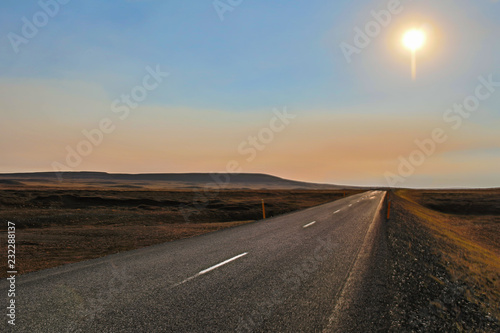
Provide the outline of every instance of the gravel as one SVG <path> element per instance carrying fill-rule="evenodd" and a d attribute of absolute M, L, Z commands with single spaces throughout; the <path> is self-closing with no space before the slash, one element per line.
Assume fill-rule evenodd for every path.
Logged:
<path fill-rule="evenodd" d="M 417 217 L 405 210 L 400 201 L 397 199 L 393 201 L 392 217 L 387 224 L 392 301 L 390 313 L 391 323 L 389 332 L 500 332 L 499 321 L 490 314 L 484 313 L 479 305 L 468 300 L 467 295 L 474 295 L 474 287 L 460 281 L 454 281 L 445 267 L 450 263 L 446 263 L 439 253 L 437 241 L 420 221 Z"/>

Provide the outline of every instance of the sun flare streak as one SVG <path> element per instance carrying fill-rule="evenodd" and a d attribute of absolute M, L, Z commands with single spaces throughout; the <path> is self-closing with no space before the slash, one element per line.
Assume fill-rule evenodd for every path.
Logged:
<path fill-rule="evenodd" d="M 417 29 L 413 29 L 406 32 L 403 37 L 403 45 L 408 48 L 411 52 L 411 67 L 412 79 L 415 80 L 416 78 L 416 51 L 422 47 L 425 43 L 426 37 L 423 31 Z"/>

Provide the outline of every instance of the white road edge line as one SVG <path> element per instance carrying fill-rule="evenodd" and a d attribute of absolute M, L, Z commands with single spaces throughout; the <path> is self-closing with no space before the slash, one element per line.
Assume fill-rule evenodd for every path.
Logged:
<path fill-rule="evenodd" d="M 182 281 L 173 285 L 168 289 L 173 288 L 183 284 L 199 276 L 207 273 L 215 269 L 235 260 L 248 254 L 248 252 L 245 252 L 222 262 L 199 272 L 193 276 L 189 277 Z"/>
<path fill-rule="evenodd" d="M 340 210 L 340 209 L 336 211 L 332 214 L 335 214 L 341 211 Z"/>
<path fill-rule="evenodd" d="M 312 222 L 307 224 L 302 227 L 305 228 L 306 228 L 316 223 L 316 221 L 314 221 Z"/>
<path fill-rule="evenodd" d="M 355 290 L 354 286 L 359 286 L 361 283 L 360 278 L 364 276 L 365 270 L 369 262 L 371 251 L 375 245 L 377 229 L 377 225 L 382 223 L 378 215 L 382 211 L 384 195 L 382 195 L 371 222 L 364 236 L 362 244 L 357 253 L 353 261 L 341 288 L 337 295 L 337 300 L 331 315 L 329 317 L 327 326 L 322 331 L 323 333 L 332 332 L 336 332 L 339 324 L 341 320 L 346 318 L 346 313 L 345 309 L 349 309 L 353 303 L 353 299 L 352 295 Z M 340 312 L 343 308 L 344 313 Z"/>

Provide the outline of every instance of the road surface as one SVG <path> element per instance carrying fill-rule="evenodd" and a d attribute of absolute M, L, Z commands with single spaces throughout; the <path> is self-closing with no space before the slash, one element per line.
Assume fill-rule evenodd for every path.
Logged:
<path fill-rule="evenodd" d="M 385 193 L 380 191 L 370 191 L 304 210 L 192 238 L 166 243 L 96 259 L 19 276 L 16 282 L 16 327 L 8 325 L 5 313 L 0 327 L 2 332 L 262 332 L 334 332 L 354 327 L 351 322 L 359 322 L 370 316 L 358 314 L 354 298 L 359 298 L 359 287 L 368 276 L 365 271 L 372 266 L 372 249 L 380 237 L 378 213 Z M 0 284 L 5 310 L 8 284 L 4 279 Z"/>

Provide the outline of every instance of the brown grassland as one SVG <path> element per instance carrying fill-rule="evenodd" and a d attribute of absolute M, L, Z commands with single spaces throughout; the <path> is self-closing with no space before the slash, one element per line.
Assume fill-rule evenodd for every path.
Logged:
<path fill-rule="evenodd" d="M 7 220 L 16 223 L 16 269 L 22 274 L 202 234 L 262 219 L 261 199 L 265 200 L 267 218 L 336 200 L 363 191 L 359 189 L 298 189 L 251 186 L 244 188 L 229 187 L 224 189 L 195 186 L 162 187 L 157 183 L 150 185 L 110 184 L 109 186 L 65 183 L 60 186 L 40 183 L 22 184 L 4 182 L 0 188 L 0 237 L 1 243 L 0 262 L 7 263 Z M 392 312 L 396 331 L 403 329 L 425 330 L 437 320 L 442 320 L 442 330 L 464 331 L 484 324 L 484 331 L 494 330 L 500 317 L 500 189 L 479 190 L 396 190 L 389 195 L 392 205 L 391 218 L 387 223 L 389 246 L 391 254 L 394 301 Z M 6 270 L 0 270 L 0 277 L 6 277 Z"/>
<path fill-rule="evenodd" d="M 0 239 L 4 250 L 7 237 L 7 220 L 16 223 L 16 269 L 21 274 L 125 251 L 183 238 L 191 237 L 261 219 L 262 215 L 261 199 L 265 200 L 267 217 L 286 213 L 335 200 L 360 191 L 352 190 L 314 190 L 240 189 L 184 190 L 180 189 L 168 190 L 121 190 L 102 188 L 69 188 L 22 187 L 16 186 L 11 188 L 7 187 L 0 191 L 0 218 L 3 226 L 0 232 Z M 0 261 L 7 263 L 6 250 L 0 252 Z M 6 277 L 6 270 L 1 270 L 0 277 Z"/>
<path fill-rule="evenodd" d="M 424 261 L 419 269 L 423 272 L 429 268 L 427 276 L 416 279 L 415 283 L 427 283 L 424 278 L 430 278 L 443 287 L 446 283 L 447 278 L 435 276 L 431 271 L 439 271 L 436 266 L 443 267 L 450 279 L 450 284 L 462 286 L 459 290 L 466 302 L 477 305 L 486 316 L 500 321 L 500 189 L 485 189 L 483 190 L 397 190 L 392 196 L 395 213 L 399 214 L 398 226 L 390 226 L 389 230 L 405 227 L 404 246 L 407 250 L 409 260 Z M 467 331 L 467 327 L 462 327 L 458 318 L 464 317 L 464 308 L 460 309 L 460 297 L 456 296 L 457 304 L 451 301 L 447 305 L 441 302 L 443 297 L 428 295 L 437 298 L 430 304 L 439 308 L 452 307 L 458 331 Z M 433 262 L 419 252 L 425 252 L 427 247 L 437 259 L 437 262 Z M 422 229 L 430 238 L 418 236 Z M 435 267 L 424 267 L 430 265 Z"/>

